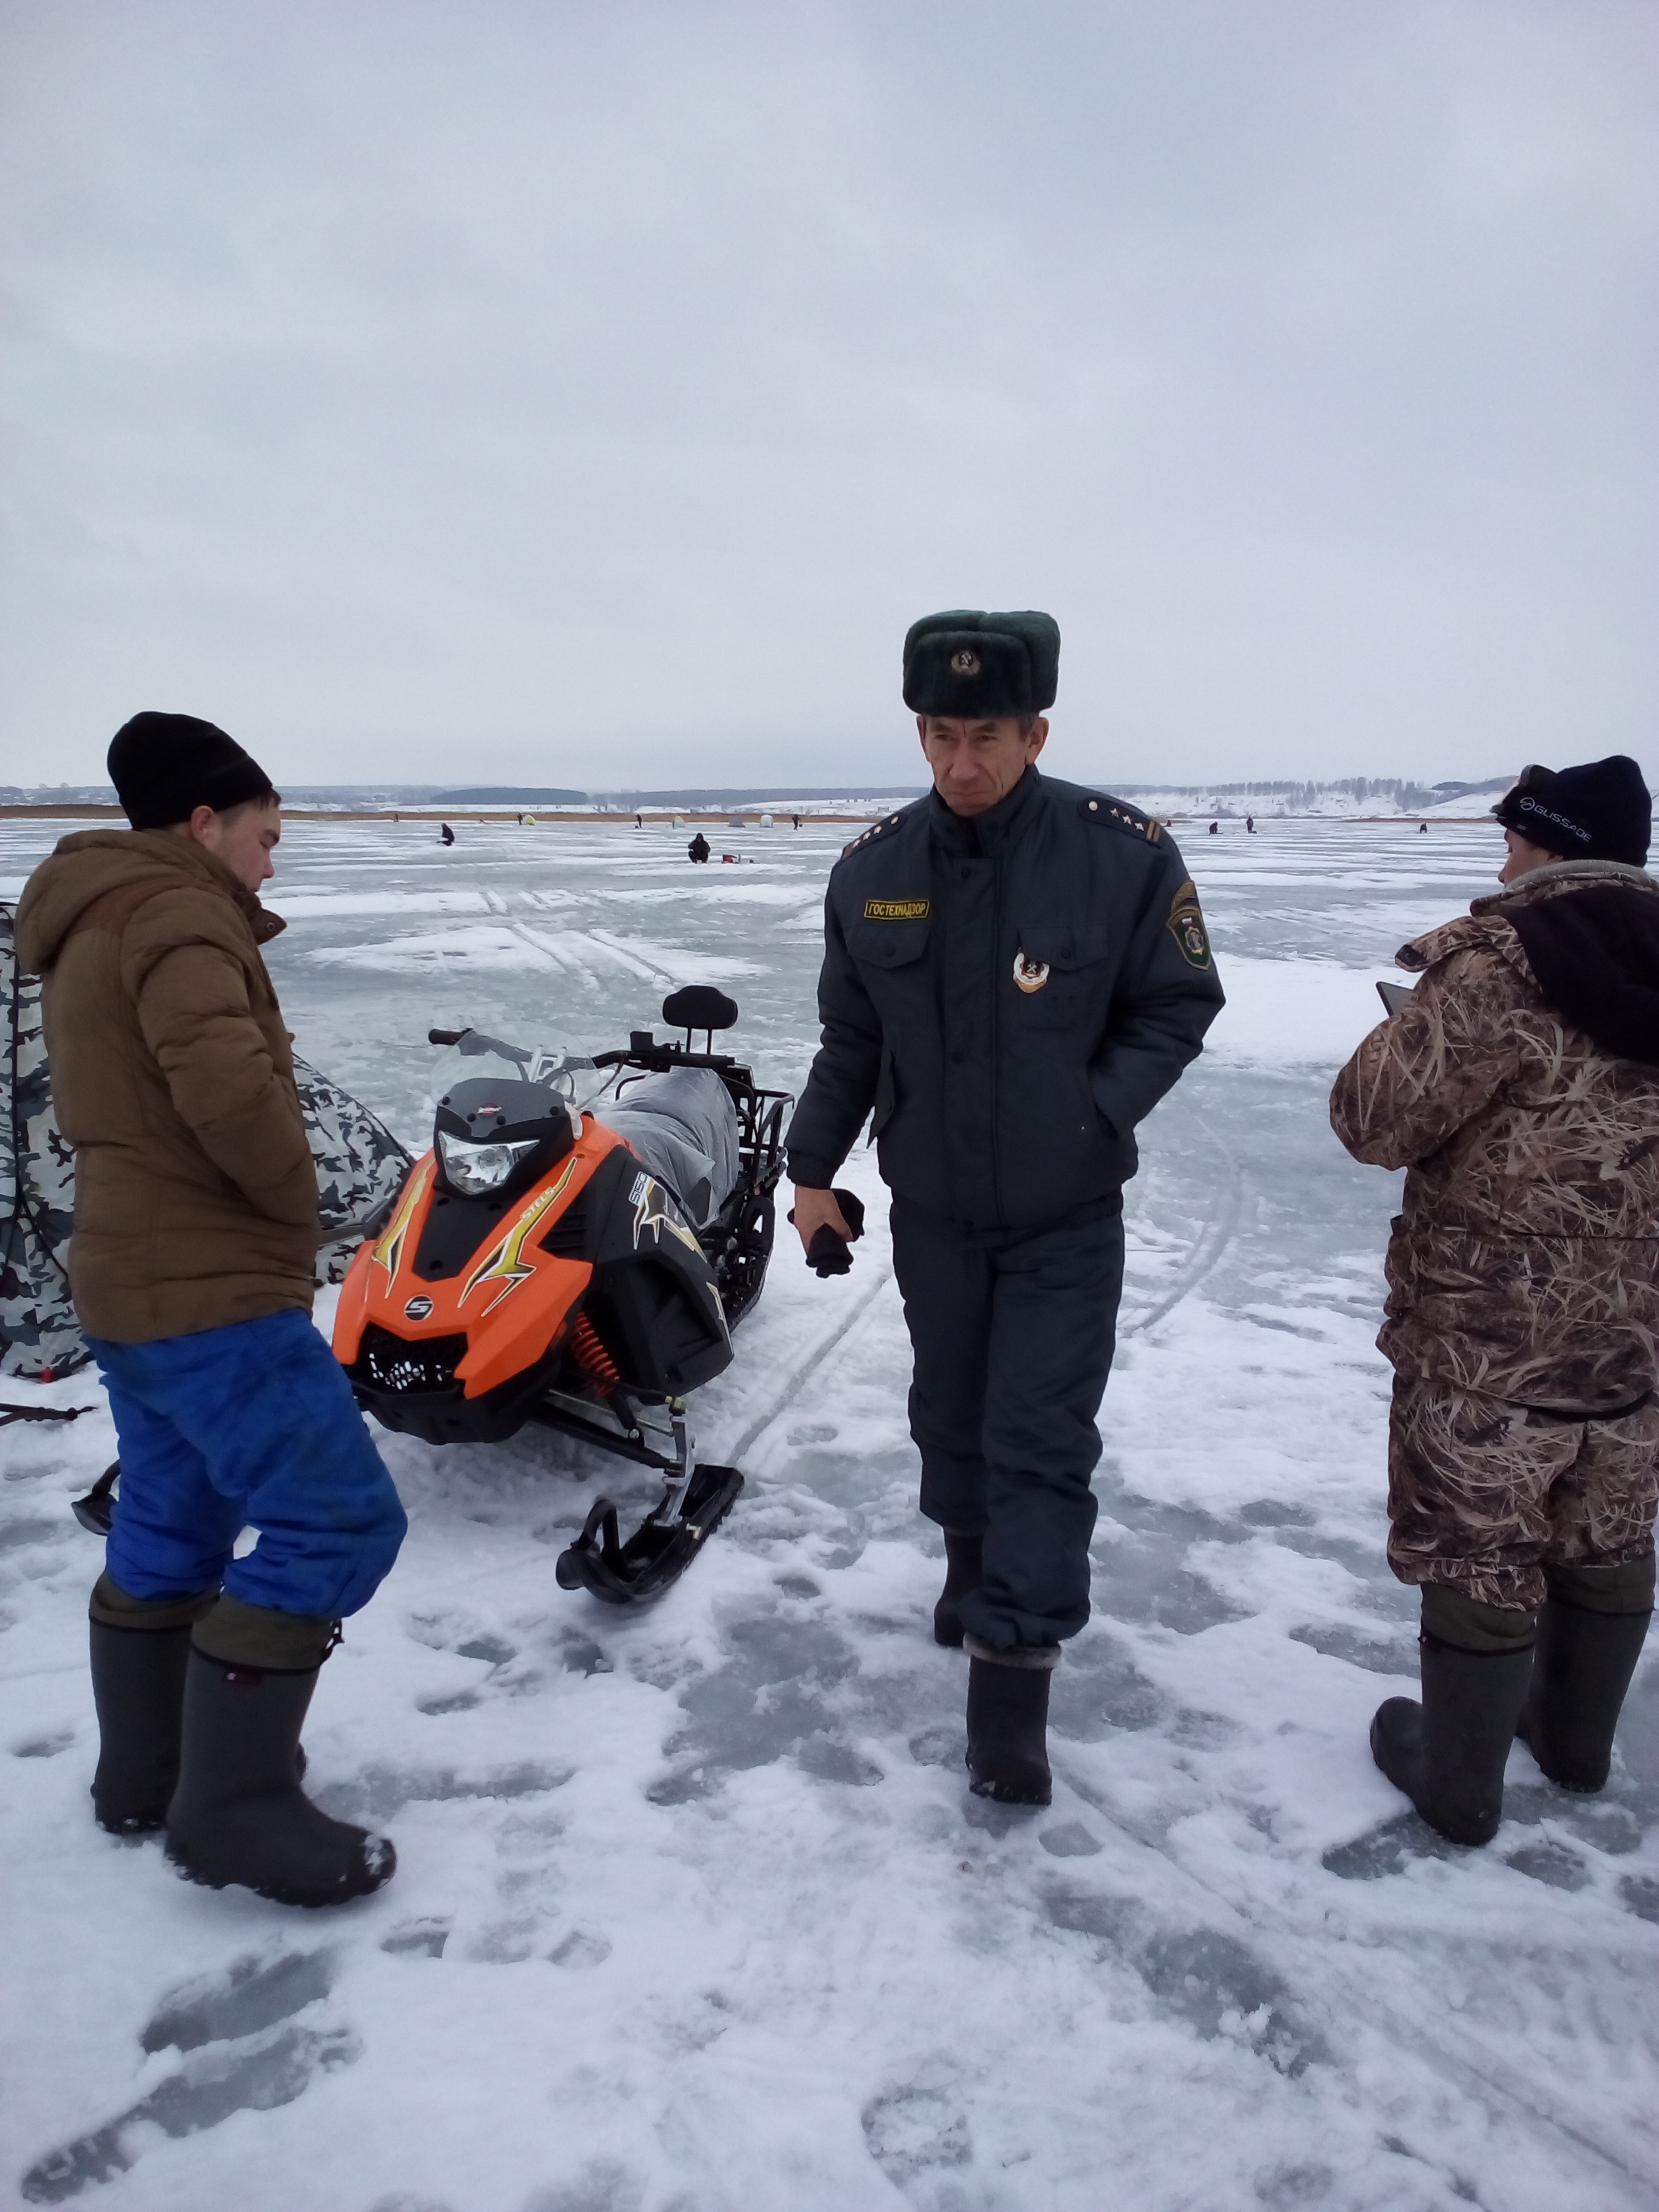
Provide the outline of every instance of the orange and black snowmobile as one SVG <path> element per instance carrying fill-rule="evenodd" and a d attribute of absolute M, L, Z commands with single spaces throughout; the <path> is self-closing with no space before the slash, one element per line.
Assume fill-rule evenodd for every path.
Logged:
<path fill-rule="evenodd" d="M 744 1479 L 735 1468 L 696 1464 L 685 1397 L 731 1364 L 731 1332 L 759 1298 L 772 1247 L 787 1094 L 757 1088 L 750 1069 L 714 1049 L 714 1033 L 737 1021 L 737 1006 L 717 989 L 692 986 L 664 1001 L 663 1020 L 686 1033 L 682 1043 L 635 1031 L 627 1048 L 586 1057 L 559 1049 L 524 1049 L 471 1030 L 428 1033 L 453 1053 L 438 1085 L 433 1149 L 412 1169 L 383 1235 L 360 1248 L 341 1291 L 332 1342 L 361 1405 L 386 1426 L 440 1443 L 498 1441 L 536 1422 L 663 1471 L 666 1485 L 658 1505 L 624 1542 L 613 1504 L 602 1497 L 556 1566 L 559 1583 L 621 1604 L 653 1598 L 682 1574 L 738 1497 Z"/>

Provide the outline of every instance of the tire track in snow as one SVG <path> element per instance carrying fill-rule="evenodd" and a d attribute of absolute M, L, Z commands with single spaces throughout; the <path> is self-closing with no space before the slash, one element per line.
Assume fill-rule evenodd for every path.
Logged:
<path fill-rule="evenodd" d="M 744 1428 L 730 1449 L 730 1463 L 733 1464 L 783 1415 L 805 1382 L 820 1369 L 867 1313 L 894 1276 L 890 1261 L 882 1264 L 880 1272 L 854 1303 L 792 1372 L 769 1405 Z"/>
<path fill-rule="evenodd" d="M 1226 1141 L 1206 1124 L 1204 1133 L 1220 1155 L 1227 1173 L 1222 1205 L 1200 1230 L 1174 1284 L 1118 1330 L 1119 1340 L 1146 1334 L 1184 1300 L 1212 1272 L 1233 1239 L 1243 1207 L 1245 1178 Z M 730 1450 L 730 1462 L 734 1464 L 783 1414 L 802 1387 L 842 1344 L 894 1276 L 890 1261 L 884 1263 L 878 1277 L 796 1367 L 768 1407 L 744 1428 Z"/>
<path fill-rule="evenodd" d="M 1224 1194 L 1220 1206 L 1201 1229 L 1174 1284 L 1116 1331 L 1119 1342 L 1146 1334 L 1184 1300 L 1213 1270 L 1231 1242 L 1237 1228 L 1244 1193 L 1244 1175 L 1226 1140 L 1206 1123 L 1203 1133 L 1220 1155 L 1226 1171 Z"/>
<path fill-rule="evenodd" d="M 1292 1995 L 1305 2004 L 1304 1990 L 1319 1991 L 1327 2022 L 1367 2021 L 1404 2051 L 1423 2052 L 1478 2102 L 1493 2099 L 1567 2140 L 1605 2165 L 1638 2192 L 1629 2200 L 1633 2211 L 1649 2205 L 1650 2179 L 1634 2146 L 1627 2152 L 1595 2138 L 1577 2116 L 1548 2108 L 1556 2101 L 1548 2086 L 1534 2079 L 1522 2085 L 1514 2081 L 1514 2057 L 1491 2057 L 1486 2066 L 1433 2033 L 1421 2013 L 1406 2014 L 1348 1963 L 1358 1939 L 1333 1929 L 1309 1932 L 1257 1899 L 1242 1905 L 1202 1875 L 1170 1855 L 1104 1801 L 1099 1790 L 1077 1774 L 1052 1735 L 1049 1751 L 1055 1776 L 1139 1856 L 1154 1863 L 1164 1882 L 1172 1876 L 1224 1916 L 1239 1939 L 1254 1953 L 1262 1935 L 1281 1948 L 1280 1957 Z M 1468 2037 L 1469 2023 L 1459 2021 L 1460 2029 Z"/>

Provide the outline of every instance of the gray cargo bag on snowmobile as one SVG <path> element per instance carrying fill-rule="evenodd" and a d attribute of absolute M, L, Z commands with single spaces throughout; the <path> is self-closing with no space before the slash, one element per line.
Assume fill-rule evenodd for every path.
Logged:
<path fill-rule="evenodd" d="M 59 1133 L 52 1106 L 41 1018 L 40 981 L 17 972 L 13 940 L 13 908 L 0 902 L 0 994 L 5 1011 L 0 1030 L 0 1373 L 45 1380 L 72 1371 L 88 1358 L 70 1299 L 65 1261 L 73 1216 L 73 1157 Z M 323 1237 L 314 1273 L 318 1285 L 342 1281 L 356 1244 L 382 1226 L 413 1160 L 369 1109 L 296 1058 L 294 1073 L 318 1175 Z"/>
<path fill-rule="evenodd" d="M 629 1081 L 615 1097 L 594 1108 L 596 1118 L 616 1131 L 650 1170 L 674 1193 L 692 1227 L 701 1231 L 713 1221 L 737 1183 L 740 1169 L 737 1113 L 730 1094 L 719 1075 L 707 1068 L 677 1068 Z"/>

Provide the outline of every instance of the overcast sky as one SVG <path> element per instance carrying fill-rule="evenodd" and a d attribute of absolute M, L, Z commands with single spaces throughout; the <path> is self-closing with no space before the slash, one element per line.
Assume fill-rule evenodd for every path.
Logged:
<path fill-rule="evenodd" d="M 919 767 L 898 688 L 901 638 L 916 615 L 948 605 L 1048 607 L 1064 635 L 1050 766 L 1102 781 L 1368 774 L 1474 778 L 1624 749 L 1656 771 L 1659 6 L 1584 0 L 1094 0 L 1094 4 L 557 4 L 0 0 L 0 273 L 4 287 L 0 781 L 100 778 L 108 735 L 138 707 L 179 708 L 220 720 L 283 782 L 375 779 L 623 783 L 905 781 Z"/>

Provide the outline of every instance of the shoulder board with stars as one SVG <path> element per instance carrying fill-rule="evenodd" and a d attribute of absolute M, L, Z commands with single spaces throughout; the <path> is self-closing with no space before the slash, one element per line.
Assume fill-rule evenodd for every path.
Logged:
<path fill-rule="evenodd" d="M 872 825 L 842 848 L 842 857 L 844 858 L 881 836 L 898 823 L 902 817 L 900 813 L 894 814 Z"/>
<path fill-rule="evenodd" d="M 1102 795 L 1091 795 L 1085 801 L 1081 810 L 1085 818 L 1102 825 L 1114 827 L 1156 845 L 1162 839 L 1164 825 L 1124 800 Z"/>

